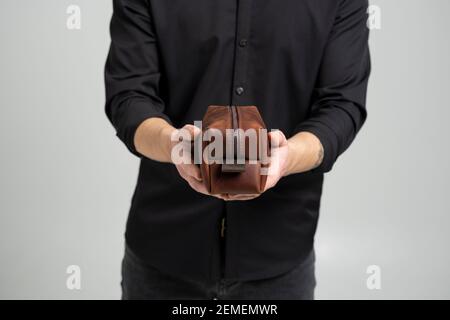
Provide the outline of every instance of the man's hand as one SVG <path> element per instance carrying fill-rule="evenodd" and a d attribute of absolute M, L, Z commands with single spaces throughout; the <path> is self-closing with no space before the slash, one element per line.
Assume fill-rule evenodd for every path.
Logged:
<path fill-rule="evenodd" d="M 320 141 L 314 134 L 307 132 L 301 132 L 292 137 L 291 139 L 287 140 L 284 134 L 280 131 L 273 131 L 268 134 L 270 142 L 272 146 L 270 158 L 270 162 L 267 174 L 268 174 L 264 192 L 275 186 L 281 178 L 292 174 L 305 172 L 313 169 L 320 165 L 323 159 L 324 151 Z M 251 200 L 261 195 L 259 193 L 254 195 L 228 195 L 223 199 L 229 201 L 234 201 Z"/>
<path fill-rule="evenodd" d="M 193 158 L 191 152 L 182 152 L 184 154 L 176 155 L 181 157 L 175 165 L 181 177 L 187 181 L 191 188 L 198 192 L 206 195 L 210 195 L 203 182 L 200 170 L 198 166 L 192 162 Z M 189 134 L 190 138 L 187 140 L 183 140 L 184 146 L 184 150 L 192 151 L 191 148 L 191 141 L 195 141 L 198 135 L 201 134 L 201 130 L 193 125 L 187 125 L 183 127 L 183 128 L 172 133 L 172 140 L 171 149 L 176 146 L 179 142 L 179 138 Z"/>
<path fill-rule="evenodd" d="M 189 141 L 183 140 L 184 143 L 190 144 L 190 141 L 194 141 L 197 135 L 201 133 L 199 128 L 192 125 L 187 125 L 180 129 L 176 129 L 169 124 L 165 120 L 158 118 L 151 118 L 146 120 L 140 125 L 136 131 L 134 141 L 136 149 L 142 155 L 150 159 L 161 162 L 174 163 L 172 157 L 172 148 L 179 143 L 178 138 L 187 134 L 191 135 Z M 210 195 L 203 183 L 199 167 L 192 162 L 190 152 L 181 154 L 182 159 L 175 166 L 181 177 L 196 191 L 206 195 Z M 190 145 L 183 149 L 190 150 Z M 218 198 L 223 199 L 223 196 L 215 196 Z"/>
<path fill-rule="evenodd" d="M 289 146 L 288 141 L 285 136 L 281 131 L 273 131 L 268 133 L 268 136 L 271 146 L 272 144 L 269 167 L 266 170 L 268 171 L 264 173 L 268 175 L 264 192 L 271 188 L 275 186 L 281 178 L 287 174 L 287 170 L 289 161 Z M 242 201 L 254 199 L 260 196 L 260 194 L 255 194 L 253 195 L 230 195 L 226 196 L 225 200 L 230 201 Z"/>

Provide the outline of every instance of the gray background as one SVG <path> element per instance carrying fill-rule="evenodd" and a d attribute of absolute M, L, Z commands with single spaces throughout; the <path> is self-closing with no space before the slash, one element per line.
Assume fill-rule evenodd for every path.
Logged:
<path fill-rule="evenodd" d="M 103 112 L 104 92 L 102 73 L 109 42 L 108 24 L 112 10 L 110 0 L 0 0 L 0 145 L 1 149 L 0 184 L 0 298 L 117 299 L 120 295 L 120 262 L 123 251 L 123 232 L 132 193 L 137 176 L 138 161 L 130 155 L 117 139 Z M 320 223 L 316 239 L 317 255 L 317 299 L 384 299 L 450 298 L 450 218 L 449 191 L 450 157 L 448 139 L 450 135 L 448 91 L 450 86 L 450 48 L 448 39 L 450 2 L 446 0 L 379 0 L 371 2 L 382 8 L 382 29 L 373 31 L 371 37 L 373 69 L 368 98 L 369 120 L 350 150 L 340 159 L 333 172 L 326 176 Z M 66 267 L 72 263 L 82 268 L 82 289 L 74 292 L 66 288 Z M 78 4 L 82 11 L 82 30 L 70 31 L 66 28 L 66 9 L 69 4 Z M 381 266 L 382 290 L 368 290 L 366 286 L 366 267 L 373 264 Z"/>

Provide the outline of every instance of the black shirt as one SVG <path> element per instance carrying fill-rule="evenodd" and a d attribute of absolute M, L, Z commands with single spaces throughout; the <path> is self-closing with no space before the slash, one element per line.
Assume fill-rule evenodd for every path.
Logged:
<path fill-rule="evenodd" d="M 321 140 L 324 148 L 324 160 L 320 167 L 312 171 L 283 178 L 278 185 L 255 200 L 240 202 L 226 202 L 197 193 L 179 176 L 174 165 L 159 163 L 143 157 L 127 224 L 126 241 L 131 250 L 149 264 L 169 273 L 202 279 L 216 279 L 221 276 L 220 261 L 221 218 L 226 213 L 224 278 L 246 280 L 275 276 L 292 268 L 303 260 L 312 249 L 319 211 L 323 174 L 331 169 L 336 159 L 350 144 L 366 118 L 365 102 L 370 66 L 367 19 L 368 0 L 114 0 L 114 12 L 111 24 L 112 43 L 106 66 L 106 113 L 116 129 L 119 137 L 133 153 L 139 156 L 133 144 L 134 133 L 140 123 L 149 117 L 162 117 L 177 127 L 200 120 L 209 105 L 257 105 L 269 129 L 281 129 L 289 137 L 300 131 L 312 132 Z"/>

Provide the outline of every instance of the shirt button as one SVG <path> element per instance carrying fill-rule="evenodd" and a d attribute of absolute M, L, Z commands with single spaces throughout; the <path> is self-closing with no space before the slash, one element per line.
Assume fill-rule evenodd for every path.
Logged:
<path fill-rule="evenodd" d="M 248 44 L 248 40 L 246 39 L 241 39 L 239 43 L 240 47 L 246 47 Z"/>
<path fill-rule="evenodd" d="M 243 94 L 245 90 L 244 89 L 242 86 L 240 86 L 236 88 L 236 94 L 240 96 Z"/>

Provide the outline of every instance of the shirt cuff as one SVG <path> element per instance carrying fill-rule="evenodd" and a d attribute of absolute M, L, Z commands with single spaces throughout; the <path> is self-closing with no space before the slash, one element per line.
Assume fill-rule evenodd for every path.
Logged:
<path fill-rule="evenodd" d="M 295 128 L 294 134 L 301 132 L 308 132 L 315 135 L 320 141 L 322 145 L 324 153 L 322 163 L 317 167 L 310 172 L 325 173 L 331 171 L 336 160 L 338 155 L 338 141 L 335 132 L 328 126 L 323 123 L 318 121 L 311 121 L 306 121 Z"/>
<path fill-rule="evenodd" d="M 124 143 L 131 153 L 140 158 L 144 157 L 136 150 L 134 143 L 134 139 L 137 128 L 146 120 L 150 118 L 161 118 L 165 120 L 170 124 L 172 124 L 168 116 L 149 103 L 149 101 L 141 100 L 130 101 L 124 103 L 128 105 L 121 107 L 121 115 L 118 115 L 118 119 L 122 119 L 121 120 L 117 127 L 117 135 Z"/>

